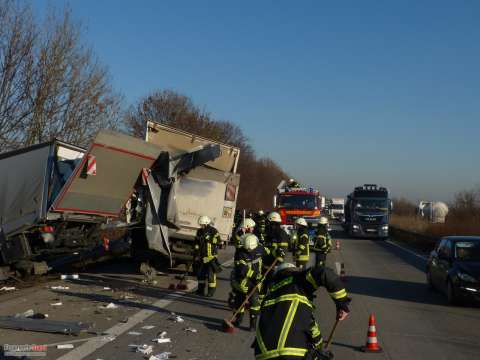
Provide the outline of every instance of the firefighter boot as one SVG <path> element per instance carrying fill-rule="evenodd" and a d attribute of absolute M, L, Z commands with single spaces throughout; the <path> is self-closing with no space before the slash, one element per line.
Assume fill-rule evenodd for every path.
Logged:
<path fill-rule="evenodd" d="M 215 293 L 216 289 L 215 287 L 209 287 L 208 290 L 208 292 L 206 296 L 209 297 L 213 297 Z"/>
<path fill-rule="evenodd" d="M 196 294 L 200 296 L 204 296 L 205 288 L 205 284 L 198 284 L 197 291 L 196 289 Z"/>
<path fill-rule="evenodd" d="M 251 314 L 250 317 L 250 323 L 249 330 L 251 331 L 255 331 L 256 329 L 257 320 L 257 316 L 253 314 Z"/>

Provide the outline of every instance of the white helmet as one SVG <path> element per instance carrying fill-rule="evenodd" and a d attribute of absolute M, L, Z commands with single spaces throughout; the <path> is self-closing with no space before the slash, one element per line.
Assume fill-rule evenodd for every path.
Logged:
<path fill-rule="evenodd" d="M 288 269 L 295 268 L 295 265 L 291 263 L 285 262 L 284 262 L 279 265 L 275 267 L 274 274 L 275 274 L 285 269 Z"/>
<path fill-rule="evenodd" d="M 268 221 L 273 222 L 281 223 L 281 217 L 279 213 L 277 212 L 270 212 L 267 218 Z"/>
<path fill-rule="evenodd" d="M 289 183 L 291 183 L 295 182 L 295 179 L 291 178 L 289 179 Z"/>
<path fill-rule="evenodd" d="M 249 251 L 254 250 L 258 245 L 258 237 L 253 234 L 246 234 L 242 236 L 241 242 L 244 248 Z"/>
<path fill-rule="evenodd" d="M 295 222 L 296 225 L 301 226 L 308 227 L 308 225 L 305 219 L 303 218 L 298 218 Z"/>
<path fill-rule="evenodd" d="M 198 220 L 198 224 L 202 226 L 203 225 L 209 225 L 211 223 L 211 219 L 208 216 L 204 215 L 202 216 L 200 216 Z"/>
<path fill-rule="evenodd" d="M 263 214 L 264 216 L 264 211 L 260 209 L 258 212 L 258 215 L 262 216 Z"/>
<path fill-rule="evenodd" d="M 256 225 L 256 224 L 254 220 L 250 218 L 246 218 L 246 219 L 242 221 L 241 226 L 242 229 L 249 229 L 249 228 L 253 229 Z"/>
<path fill-rule="evenodd" d="M 322 225 L 327 225 L 328 223 L 328 219 L 325 217 L 320 217 L 319 224 Z"/>

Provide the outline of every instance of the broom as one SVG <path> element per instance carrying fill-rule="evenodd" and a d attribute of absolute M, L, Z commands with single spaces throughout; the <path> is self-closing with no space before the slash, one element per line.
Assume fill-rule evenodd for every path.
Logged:
<path fill-rule="evenodd" d="M 235 331 L 235 327 L 233 323 L 240 312 L 260 285 L 264 280 L 268 274 L 275 266 L 279 259 L 275 259 L 274 261 L 266 271 L 263 277 L 255 286 L 246 297 L 242 304 L 240 306 L 234 313 L 230 319 L 224 319 L 223 327 L 225 332 L 229 333 L 233 333 Z"/>

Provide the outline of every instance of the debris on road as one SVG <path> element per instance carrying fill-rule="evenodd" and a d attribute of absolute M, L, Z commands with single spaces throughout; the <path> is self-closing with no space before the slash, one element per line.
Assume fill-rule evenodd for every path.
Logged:
<path fill-rule="evenodd" d="M 172 342 L 170 338 L 155 338 L 157 339 L 154 339 L 151 341 L 159 344 L 168 343 Z"/>
<path fill-rule="evenodd" d="M 0 291 L 13 291 L 17 290 L 16 287 L 9 287 L 3 286 L 5 287 L 0 288 Z"/>
<path fill-rule="evenodd" d="M 166 338 L 164 337 L 168 334 L 166 333 L 168 332 L 164 331 L 157 334 L 158 339 L 159 338 Z"/>
<path fill-rule="evenodd" d="M 58 302 L 56 303 L 52 303 L 49 305 L 54 306 L 61 306 L 64 304 L 62 302 Z"/>
<path fill-rule="evenodd" d="M 128 317 L 127 317 L 123 319 L 118 322 L 124 323 L 127 323 L 129 319 Z"/>
<path fill-rule="evenodd" d="M 73 279 L 77 280 L 79 279 L 79 275 L 77 274 L 62 274 L 61 276 L 61 280 L 68 280 Z"/>
<path fill-rule="evenodd" d="M 102 306 L 102 309 L 116 309 L 119 307 L 113 303 L 110 303 L 107 305 Z"/>
<path fill-rule="evenodd" d="M 78 335 L 80 332 L 87 331 L 92 327 L 92 324 L 80 322 L 62 321 L 58 321 L 42 319 L 37 319 L 9 316 L 0 316 L 0 328 L 18 330 L 32 331 L 36 332 L 57 333 Z"/>
<path fill-rule="evenodd" d="M 71 289 L 67 286 L 51 286 L 50 289 L 53 290 L 68 290 Z"/>
<path fill-rule="evenodd" d="M 167 360 L 171 354 L 171 352 L 163 352 L 161 353 L 156 355 L 152 355 L 148 360 Z"/>
<path fill-rule="evenodd" d="M 169 319 L 175 322 L 179 323 L 183 323 L 185 320 L 180 316 L 179 316 L 172 312 L 171 315 L 171 317 Z"/>
<path fill-rule="evenodd" d="M 144 355 L 150 355 L 153 351 L 153 347 L 150 345 L 145 344 L 137 347 L 136 352 L 142 353 Z"/>
<path fill-rule="evenodd" d="M 186 332 L 197 333 L 198 331 L 197 329 L 189 327 L 188 327 L 183 330 Z"/>
<path fill-rule="evenodd" d="M 15 314 L 15 317 L 18 318 L 22 317 L 24 318 L 28 318 L 34 315 L 34 310 L 32 309 L 30 309 L 28 310 L 23 313 L 19 313 Z"/>
<path fill-rule="evenodd" d="M 142 333 L 134 331 L 130 331 L 132 332 L 128 332 L 128 335 L 137 336 L 141 336 L 142 334 Z"/>
<path fill-rule="evenodd" d="M 57 349 L 73 349 L 74 347 L 74 345 L 72 344 L 59 344 L 61 345 L 57 345 Z"/>
<path fill-rule="evenodd" d="M 156 327 L 152 325 L 145 325 L 147 326 L 143 326 L 142 329 L 146 330 L 150 330 Z"/>
<path fill-rule="evenodd" d="M 103 291 L 108 291 L 113 290 L 109 287 L 103 287 Z"/>

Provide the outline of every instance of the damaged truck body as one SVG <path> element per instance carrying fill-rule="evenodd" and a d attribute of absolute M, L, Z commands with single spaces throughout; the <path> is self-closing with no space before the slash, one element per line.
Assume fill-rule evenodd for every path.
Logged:
<path fill-rule="evenodd" d="M 130 234 L 140 234 L 145 240 L 142 245 L 149 250 L 162 254 L 172 262 L 178 255 L 183 256 L 188 252 L 179 250 L 179 240 L 176 234 L 185 228 L 185 220 L 177 215 L 184 201 L 199 201 L 210 198 L 204 194 L 209 188 L 190 188 L 185 191 L 181 185 L 195 173 L 194 169 L 213 162 L 221 156 L 222 146 L 209 142 L 176 148 L 171 142 L 161 143 L 147 141 L 112 131 L 101 130 L 87 150 L 57 140 L 6 153 L 0 155 L 0 268 L 10 267 L 26 274 L 45 272 L 62 264 L 86 260 L 93 257 L 100 258 L 104 253 L 115 249 L 114 244 L 106 244 L 101 230 L 107 228 L 125 228 L 127 234 L 119 241 L 118 253 L 128 251 L 130 247 Z M 206 202 L 199 206 L 208 209 L 212 205 Z M 190 231 L 196 230 L 192 224 Z M 187 236 L 187 242 L 191 240 L 191 236 Z M 134 241 L 134 247 L 140 243 Z"/>

